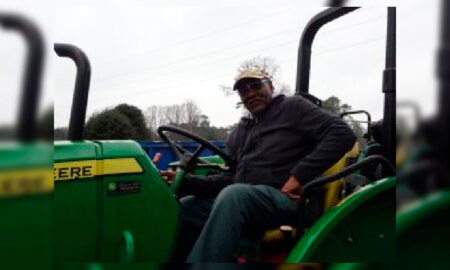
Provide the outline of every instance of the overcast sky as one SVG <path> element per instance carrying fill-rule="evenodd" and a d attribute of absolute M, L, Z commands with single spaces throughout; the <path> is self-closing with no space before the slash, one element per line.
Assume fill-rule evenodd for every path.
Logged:
<path fill-rule="evenodd" d="M 42 109 L 55 101 L 55 127 L 68 125 L 75 75 L 75 66 L 70 60 L 57 57 L 52 50 L 52 42 L 72 43 L 83 49 L 90 58 L 93 72 L 88 107 L 88 116 L 97 111 L 122 103 L 134 104 L 143 110 L 152 105 L 165 105 L 179 103 L 189 100 L 194 101 L 215 126 L 228 126 L 238 121 L 242 111 L 234 109 L 238 96 L 225 96 L 219 85 L 232 85 L 240 61 L 257 56 L 272 58 L 282 67 L 278 79 L 294 88 L 299 38 L 305 25 L 310 18 L 323 9 L 320 5 L 307 5 L 300 1 L 255 1 L 237 6 L 238 1 L 228 1 L 221 4 L 212 4 L 206 1 L 152 1 L 118 1 L 100 1 L 96 4 L 84 4 L 80 1 L 64 4 L 49 3 L 41 6 L 32 6 L 25 3 L 2 8 L 6 10 L 19 11 L 32 17 L 42 28 L 47 40 L 47 52 Z M 310 92 L 322 99 L 335 95 L 355 109 L 365 109 L 372 113 L 374 120 L 382 116 L 383 100 L 381 81 L 384 63 L 386 24 L 386 9 L 378 6 L 362 8 L 324 27 L 319 33 L 313 46 Z M 398 11 L 398 66 L 398 99 L 412 99 L 421 105 L 425 114 L 432 114 L 435 101 L 434 59 L 437 45 L 438 2 L 434 0 L 422 4 L 399 6 Z M 0 114 L 0 123 L 11 123 L 15 118 L 20 76 L 25 49 L 22 41 L 17 35 L 0 30 L 0 105 L 4 113 Z"/>

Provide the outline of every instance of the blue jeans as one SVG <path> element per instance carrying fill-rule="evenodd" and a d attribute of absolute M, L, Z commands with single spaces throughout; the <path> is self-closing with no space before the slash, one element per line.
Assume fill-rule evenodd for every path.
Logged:
<path fill-rule="evenodd" d="M 239 183 L 230 185 L 222 190 L 216 198 L 201 198 L 190 196 L 181 199 L 181 223 L 180 242 L 181 248 L 185 253 L 195 241 L 195 243 L 186 261 L 191 262 L 234 262 L 236 259 L 234 255 L 238 249 L 242 239 L 252 239 L 262 235 L 265 230 L 275 229 L 284 224 L 294 224 L 297 220 L 297 203 L 293 202 L 285 195 L 275 188 L 265 185 L 252 185 Z"/>

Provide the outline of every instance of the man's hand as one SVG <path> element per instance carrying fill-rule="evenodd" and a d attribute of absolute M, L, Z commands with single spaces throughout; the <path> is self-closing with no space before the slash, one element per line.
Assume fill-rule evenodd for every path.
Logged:
<path fill-rule="evenodd" d="M 160 173 L 164 181 L 169 185 L 171 185 L 175 179 L 177 174 L 175 173 L 177 172 L 169 171 L 160 171 Z"/>
<path fill-rule="evenodd" d="M 302 187 L 298 180 L 295 176 L 290 176 L 290 177 L 286 182 L 281 189 L 281 192 L 288 196 L 292 201 L 297 202 L 300 200 L 300 194 Z"/>

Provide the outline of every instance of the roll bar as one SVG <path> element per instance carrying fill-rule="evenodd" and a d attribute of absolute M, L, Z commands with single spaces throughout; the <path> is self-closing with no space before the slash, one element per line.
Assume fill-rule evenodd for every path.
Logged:
<path fill-rule="evenodd" d="M 450 3 L 445 0 L 441 1 L 441 20 L 440 47 L 437 61 L 438 65 L 439 91 L 439 99 L 440 103 L 438 109 L 438 115 L 440 126 L 439 133 L 440 137 L 439 142 L 438 152 L 442 163 L 445 168 L 450 168 L 450 156 L 449 158 L 450 145 L 449 141 L 450 135 L 450 91 L 450 17 Z"/>
<path fill-rule="evenodd" d="M 411 108 L 413 112 L 414 116 L 414 121 L 417 123 L 419 123 L 422 117 L 422 114 L 420 106 L 415 102 L 410 100 L 401 100 L 403 101 L 398 101 L 396 105 L 397 108 Z"/>
<path fill-rule="evenodd" d="M 86 54 L 79 48 L 73 45 L 68 44 L 54 43 L 54 49 L 58 56 L 63 57 L 67 57 L 73 60 L 77 67 L 77 72 L 75 84 L 75 89 L 73 95 L 73 99 L 68 132 L 68 140 L 82 140 L 86 115 L 89 92 L 91 73 L 91 67 L 90 62 Z"/>
<path fill-rule="evenodd" d="M 368 123 L 367 133 L 370 139 L 371 137 L 372 139 L 370 127 L 371 127 L 371 117 L 370 113 L 364 110 L 356 110 L 354 111 L 350 111 L 344 112 L 340 114 L 340 118 L 342 118 L 348 115 L 359 114 L 366 114 L 367 118 L 367 125 Z"/>
<path fill-rule="evenodd" d="M 347 0 L 329 0 L 328 2 L 328 6 L 333 7 L 339 7 L 344 6 L 344 5 L 346 1 Z"/>
<path fill-rule="evenodd" d="M 385 95 L 384 105 L 382 150 L 384 156 L 393 164 L 395 164 L 396 152 L 396 7 L 388 7 L 387 32 L 386 50 L 385 69 L 383 73 L 383 81 L 382 90 Z"/>
<path fill-rule="evenodd" d="M 388 7 L 387 34 L 385 62 L 385 68 L 383 72 L 383 79 L 382 90 L 385 95 L 384 104 L 383 129 L 382 138 L 383 155 L 393 164 L 395 164 L 396 138 L 396 54 L 396 7 Z M 327 23 L 357 9 L 357 7 L 333 7 L 325 10 L 316 15 L 309 21 L 302 34 L 299 47 L 298 54 L 296 88 L 296 94 L 309 95 L 310 64 L 311 62 L 311 49 L 314 38 L 320 28 Z"/>
<path fill-rule="evenodd" d="M 296 85 L 296 93 L 308 93 L 309 91 L 310 66 L 311 62 L 311 49 L 314 38 L 320 28 L 326 24 L 348 13 L 358 9 L 358 7 L 333 7 L 325 10 L 321 12 L 315 16 L 309 21 L 304 30 L 301 37 L 298 52 L 297 72 Z"/>

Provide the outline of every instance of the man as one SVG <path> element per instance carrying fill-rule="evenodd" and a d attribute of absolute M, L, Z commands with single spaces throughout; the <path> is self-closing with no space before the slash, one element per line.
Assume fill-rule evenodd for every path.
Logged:
<path fill-rule="evenodd" d="M 228 153 L 236 162 L 236 172 L 231 175 L 216 175 L 205 178 L 189 177 L 181 184 L 182 192 L 193 195 L 181 198 L 181 226 L 180 241 L 177 253 L 179 258 L 185 257 L 190 250 L 187 262 L 228 262 L 236 260 L 234 256 L 242 239 L 258 239 L 265 230 L 278 228 L 282 224 L 298 225 L 298 203 L 302 186 L 321 174 L 351 149 L 356 139 L 354 134 L 344 122 L 338 118 L 330 115 L 300 96 L 287 97 L 283 95 L 273 96 L 274 88 L 269 77 L 262 69 L 250 68 L 240 73 L 236 79 L 234 87 L 252 117 L 242 119 L 231 133 L 227 142 Z M 310 225 L 320 214 L 322 207 L 321 188 L 312 195 L 306 210 L 308 219 L 300 221 Z M 163 177 L 170 183 L 175 175 L 171 172 L 162 172 Z"/>

